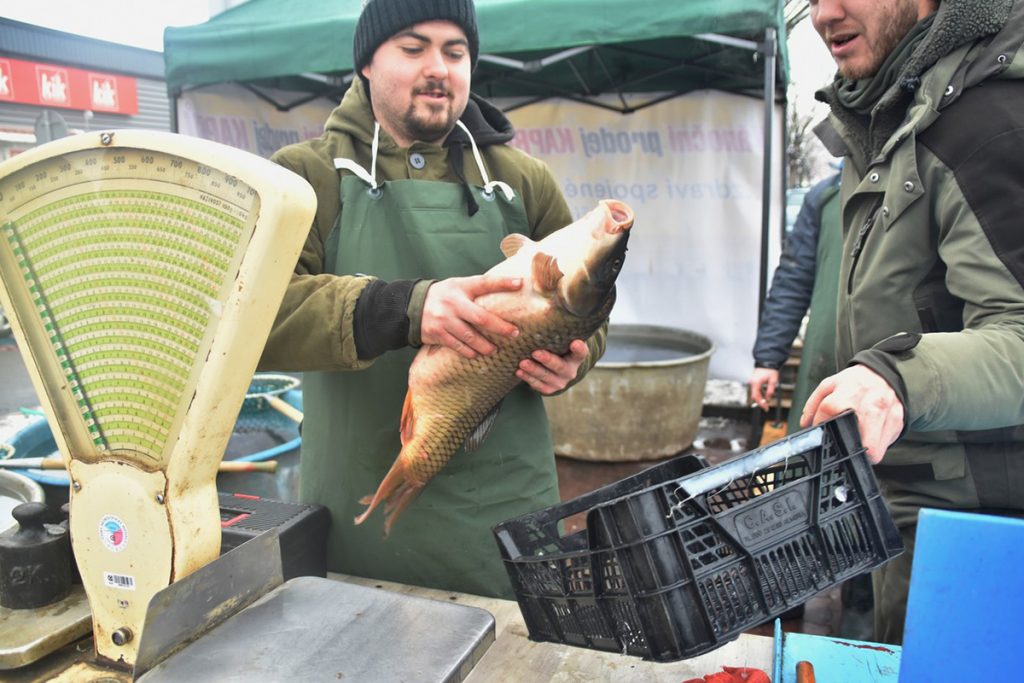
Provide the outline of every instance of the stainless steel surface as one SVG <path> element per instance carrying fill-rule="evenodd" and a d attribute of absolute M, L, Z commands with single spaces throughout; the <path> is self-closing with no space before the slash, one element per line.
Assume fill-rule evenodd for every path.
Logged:
<path fill-rule="evenodd" d="M 242 544 L 186 577 L 173 583 L 153 596 L 148 607 L 134 670 L 135 676 L 142 674 L 166 657 L 240 611 L 282 583 L 281 559 L 278 532 L 272 529 Z M 216 680 L 200 676 L 192 680 Z"/>
<path fill-rule="evenodd" d="M 0 469 L 0 534 L 18 526 L 12 515 L 13 509 L 23 502 L 44 502 L 44 493 L 42 487 L 36 482 L 21 474 Z"/>
<path fill-rule="evenodd" d="M 343 681 L 347 683 L 454 682 L 463 680 L 494 640 L 494 617 L 485 610 L 315 577 L 294 578 L 141 676 L 141 682 L 216 680 L 220 683 Z"/>
<path fill-rule="evenodd" d="M 69 596 L 50 605 L 35 609 L 16 610 L 0 607 L 0 670 L 10 670 L 32 663 L 58 650 L 71 642 L 90 634 L 92 625 L 90 609 L 82 585 L 74 585 Z M 7 680 L 7 676 L 0 673 L 0 680 Z"/>

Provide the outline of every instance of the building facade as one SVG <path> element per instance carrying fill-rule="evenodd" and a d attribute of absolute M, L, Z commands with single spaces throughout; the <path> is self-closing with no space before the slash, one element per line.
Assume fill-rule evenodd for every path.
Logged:
<path fill-rule="evenodd" d="M 35 145 L 57 137 L 94 130 L 130 128 L 171 131 L 171 111 L 164 80 L 163 53 L 80 36 L 7 19 L 0 17 L 0 160 L 6 159 Z"/>

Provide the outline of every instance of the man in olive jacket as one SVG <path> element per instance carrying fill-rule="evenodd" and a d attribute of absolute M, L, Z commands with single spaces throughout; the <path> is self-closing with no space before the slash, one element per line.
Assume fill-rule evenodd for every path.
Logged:
<path fill-rule="evenodd" d="M 811 0 L 811 18 L 840 69 L 835 82 L 818 93 L 831 107 L 831 115 L 816 131 L 829 149 L 846 160 L 841 183 L 844 247 L 838 306 L 837 365 L 844 370 L 820 383 L 802 412 L 805 427 L 851 408 L 857 412 L 862 437 L 909 551 L 875 573 L 876 639 L 897 644 L 901 640 L 918 510 L 929 507 L 1018 515 L 1024 511 L 1024 151 L 1024 4 L 1007 0 Z"/>
<path fill-rule="evenodd" d="M 603 353 L 604 330 L 589 340 L 574 340 L 565 357 L 542 352 L 522 361 L 517 375 L 525 382 L 508 395 L 484 443 L 470 454 L 459 451 L 384 538 L 381 514 L 356 527 L 352 519 L 364 509 L 359 499 L 374 492 L 400 451 L 399 428 L 409 364 L 421 344 L 443 344 L 469 358 L 497 350 L 484 333 L 496 338 L 518 334 L 514 326 L 474 304 L 474 298 L 491 292 L 516 290 L 520 281 L 479 275 L 501 260 L 500 239 L 514 231 L 538 239 L 572 222 L 569 209 L 546 165 L 505 144 L 514 136 L 512 126 L 499 110 L 470 94 L 470 74 L 480 52 L 473 0 L 372 0 L 365 5 L 354 36 L 355 80 L 317 139 L 283 148 L 274 160 L 308 179 L 318 195 L 318 210 L 261 362 L 261 368 L 304 372 L 304 419 L 300 475 L 301 500 L 326 506 L 333 515 L 326 560 L 331 571 L 478 594 L 512 597 L 511 587 L 491 531 L 494 523 L 559 502 L 553 451 L 541 395 L 558 392 L 579 378 Z"/>

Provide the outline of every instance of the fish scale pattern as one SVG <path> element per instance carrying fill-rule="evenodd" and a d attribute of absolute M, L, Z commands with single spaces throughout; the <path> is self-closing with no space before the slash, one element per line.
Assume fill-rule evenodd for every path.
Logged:
<path fill-rule="evenodd" d="M 527 358 L 536 350 L 545 349 L 560 355 L 565 353 L 572 339 L 587 339 L 597 330 L 611 311 L 615 299 L 614 288 L 601 307 L 592 316 L 578 317 L 556 307 L 550 315 L 533 317 L 527 320 L 512 320 L 520 329 L 519 336 L 498 343 L 498 351 L 490 356 L 479 356 L 475 359 L 455 358 L 458 369 L 445 375 L 443 386 L 433 386 L 430 392 L 421 392 L 430 400 L 413 398 L 413 409 L 417 417 L 416 436 L 403 449 L 401 458 L 406 459 L 407 477 L 419 485 L 427 483 L 447 464 L 467 438 L 499 401 L 522 381 L 514 374 L 521 360 Z M 428 382 L 438 378 L 428 376 L 421 379 Z"/>

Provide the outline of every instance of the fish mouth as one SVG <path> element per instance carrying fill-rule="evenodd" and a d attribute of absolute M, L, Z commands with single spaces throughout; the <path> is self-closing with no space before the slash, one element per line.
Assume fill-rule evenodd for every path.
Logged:
<path fill-rule="evenodd" d="M 614 288 L 616 280 L 623 268 L 630 232 L 635 216 L 631 206 L 616 200 L 601 200 L 600 205 L 604 215 L 590 234 L 594 241 L 591 254 L 586 258 L 581 272 L 565 281 L 562 295 L 563 307 L 575 316 L 587 317 L 606 310 L 614 300 Z"/>
<path fill-rule="evenodd" d="M 606 222 L 602 227 L 607 234 L 618 234 L 627 231 L 632 227 L 635 217 L 635 215 L 631 207 L 624 203 L 616 200 L 604 200 L 600 203 L 604 205 L 610 217 L 610 221 Z"/>
<path fill-rule="evenodd" d="M 613 200 L 605 200 L 610 220 L 604 225 L 606 234 L 618 236 L 609 252 L 598 270 L 597 281 L 614 283 L 623 266 L 629 237 L 629 232 L 633 225 L 635 219 L 635 215 L 631 207 L 625 203 Z"/>

